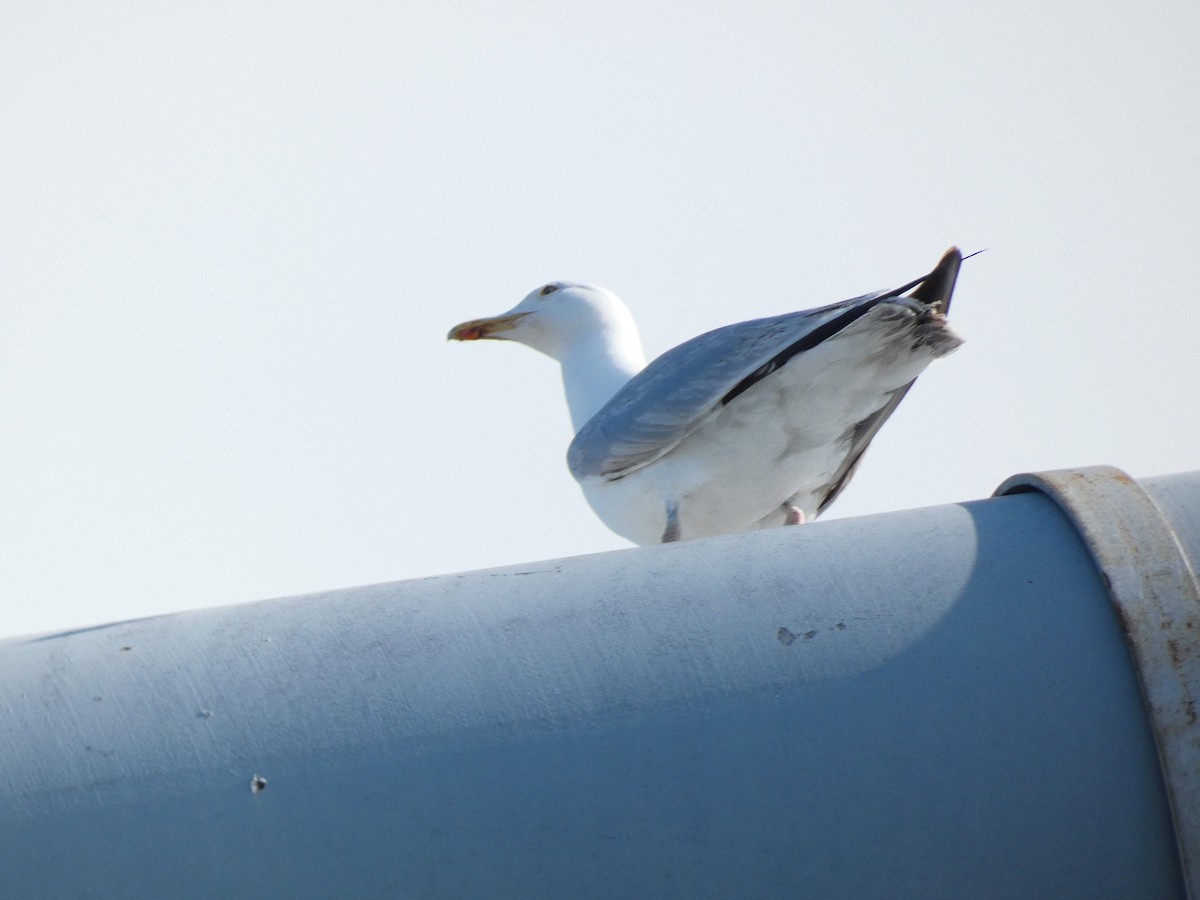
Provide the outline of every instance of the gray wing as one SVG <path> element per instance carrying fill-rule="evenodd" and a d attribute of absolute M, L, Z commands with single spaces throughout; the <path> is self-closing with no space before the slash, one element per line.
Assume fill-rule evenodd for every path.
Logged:
<path fill-rule="evenodd" d="M 867 448 L 875 435 L 895 410 L 908 391 L 916 383 L 914 379 L 891 393 L 889 400 L 883 407 L 856 425 L 852 432 L 849 450 L 835 477 L 821 490 L 823 494 L 818 506 L 817 512 L 818 516 L 835 500 L 850 482 L 857 470 Z"/>
<path fill-rule="evenodd" d="M 849 450 L 836 475 L 824 489 L 817 511 L 818 515 L 832 503 L 849 483 L 856 472 L 866 450 L 873 438 L 915 383 L 915 379 L 892 392 L 886 405 L 856 425 L 851 433 Z M 951 248 L 931 273 L 918 283 L 912 293 L 912 298 L 936 309 L 944 315 L 949 309 L 957 277 L 963 258 L 957 248 Z"/>
<path fill-rule="evenodd" d="M 717 405 L 726 403 L 800 353 L 808 350 L 841 331 L 880 302 L 912 291 L 911 298 L 944 313 L 948 308 L 962 257 L 957 248 L 950 248 L 932 272 L 894 290 L 882 291 L 811 310 L 745 322 L 708 332 L 661 355 L 627 383 L 613 398 L 582 427 L 568 449 L 568 466 L 577 481 L 594 475 L 616 480 L 662 457 L 689 435 Z M 866 447 L 911 386 L 912 382 L 895 391 L 885 406 L 855 427 L 846 459 L 820 505 L 825 508 L 849 482 Z"/>
<path fill-rule="evenodd" d="M 739 323 L 703 334 L 662 354 L 620 389 L 614 397 L 582 427 L 568 449 L 568 464 L 575 479 L 598 475 L 615 480 L 665 455 L 697 427 L 709 413 L 788 361 L 791 357 L 824 341 L 873 308 L 880 300 L 897 295 L 894 291 L 874 293 L 817 309 Z"/>

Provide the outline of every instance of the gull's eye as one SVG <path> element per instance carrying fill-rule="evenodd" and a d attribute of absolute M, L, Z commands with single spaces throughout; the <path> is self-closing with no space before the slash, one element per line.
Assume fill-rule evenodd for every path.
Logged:
<path fill-rule="evenodd" d="M 555 292 L 559 289 L 558 285 L 554 284 L 546 284 L 540 291 L 540 296 L 546 296 Z"/>

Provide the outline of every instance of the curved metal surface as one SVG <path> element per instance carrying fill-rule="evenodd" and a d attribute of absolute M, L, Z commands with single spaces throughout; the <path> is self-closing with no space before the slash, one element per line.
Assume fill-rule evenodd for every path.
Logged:
<path fill-rule="evenodd" d="M 1026 495 L 193 612 L 0 642 L 0 897 L 480 897 L 547 898 L 910 897 L 1178 897 L 1183 890 L 1162 775 L 1134 667 L 1100 575 L 1076 529 L 1046 495 Z"/>
<path fill-rule="evenodd" d="M 1113 467 L 1101 466 L 1013 476 L 996 490 L 998 496 L 1038 490 L 1055 501 L 1079 531 L 1100 570 L 1137 665 L 1141 689 L 1154 732 L 1176 831 L 1176 840 L 1189 896 L 1200 897 L 1200 722 L 1197 705 L 1200 700 L 1200 590 L 1192 564 L 1170 519 L 1146 490 L 1124 472 Z M 1175 492 L 1162 492 L 1168 506 Z"/>

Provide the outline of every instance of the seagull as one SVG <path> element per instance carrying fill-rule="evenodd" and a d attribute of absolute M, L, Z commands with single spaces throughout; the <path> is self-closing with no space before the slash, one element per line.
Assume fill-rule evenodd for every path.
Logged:
<path fill-rule="evenodd" d="M 958 248 L 950 248 L 931 272 L 896 289 L 880 291 L 818 308 L 737 323 L 710 331 L 667 351 L 647 365 L 635 322 L 627 306 L 611 291 L 594 285 L 556 280 L 537 288 L 506 314 L 461 323 L 450 330 L 448 340 L 496 339 L 520 342 L 559 361 L 575 436 L 567 452 L 567 464 L 596 514 L 613 531 L 640 546 L 808 522 L 826 510 L 851 480 L 869 443 L 924 369 L 935 359 L 953 352 L 963 342 L 945 320 L 962 259 Z"/>

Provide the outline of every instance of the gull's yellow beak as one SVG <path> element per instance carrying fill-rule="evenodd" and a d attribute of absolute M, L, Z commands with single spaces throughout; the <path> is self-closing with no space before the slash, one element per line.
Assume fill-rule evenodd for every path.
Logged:
<path fill-rule="evenodd" d="M 483 339 L 505 339 L 499 334 L 513 329 L 518 321 L 529 314 L 529 312 L 508 313 L 497 317 L 473 320 L 461 323 L 453 327 L 447 335 L 447 340 L 471 341 Z"/>

